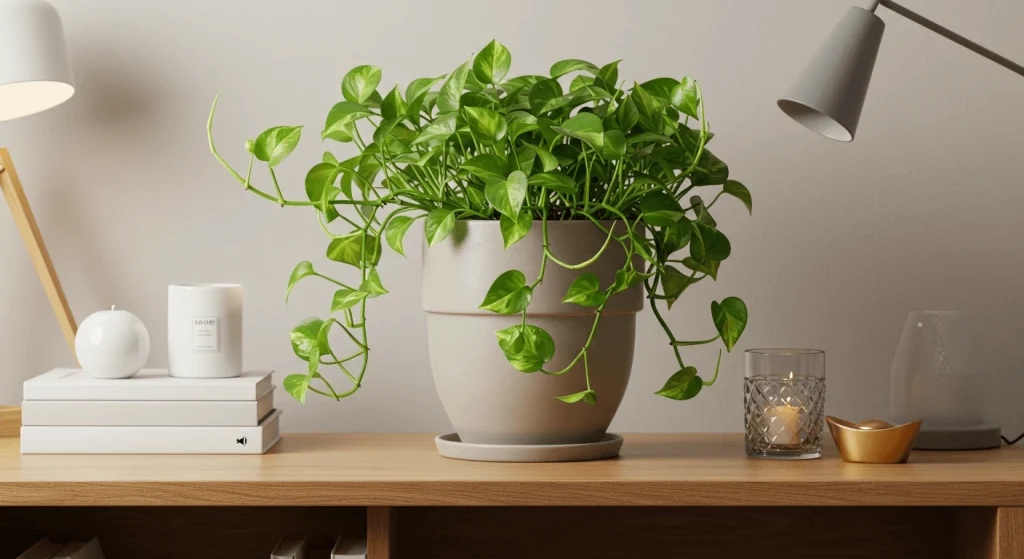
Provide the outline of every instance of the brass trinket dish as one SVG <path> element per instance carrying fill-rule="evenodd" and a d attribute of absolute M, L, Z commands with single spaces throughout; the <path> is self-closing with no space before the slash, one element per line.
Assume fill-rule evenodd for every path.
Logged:
<path fill-rule="evenodd" d="M 857 463 L 889 464 L 906 463 L 921 426 L 920 420 L 896 426 L 880 420 L 867 420 L 856 424 L 836 417 L 826 416 L 826 421 L 843 461 Z"/>

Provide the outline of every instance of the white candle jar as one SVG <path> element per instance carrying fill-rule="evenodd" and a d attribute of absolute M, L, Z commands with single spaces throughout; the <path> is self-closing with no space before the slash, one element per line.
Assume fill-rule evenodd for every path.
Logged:
<path fill-rule="evenodd" d="M 235 284 L 185 284 L 181 285 L 170 285 L 168 291 L 168 367 L 170 376 L 188 378 L 223 378 L 236 377 L 242 375 L 243 286 Z"/>
<path fill-rule="evenodd" d="M 807 349 L 752 349 L 745 352 L 746 369 L 744 382 L 745 444 L 747 456 L 760 458 L 803 459 L 819 458 L 821 454 L 821 442 L 824 424 L 825 374 L 825 353 L 819 350 Z"/>

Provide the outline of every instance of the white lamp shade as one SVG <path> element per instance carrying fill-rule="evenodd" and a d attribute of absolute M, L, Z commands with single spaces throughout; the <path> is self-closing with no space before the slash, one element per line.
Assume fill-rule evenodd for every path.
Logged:
<path fill-rule="evenodd" d="M 48 3 L 43 0 L 0 0 L 0 121 L 15 119 L 51 108 L 69 99 L 75 93 L 71 69 L 67 56 L 62 24 L 58 12 Z"/>

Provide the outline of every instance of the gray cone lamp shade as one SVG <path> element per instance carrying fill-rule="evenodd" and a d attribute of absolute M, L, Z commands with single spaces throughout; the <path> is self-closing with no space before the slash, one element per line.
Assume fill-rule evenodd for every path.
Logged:
<path fill-rule="evenodd" d="M 870 10 L 851 6 L 786 94 L 778 100 L 779 108 L 804 127 L 834 140 L 849 142 L 854 139 L 884 30 L 884 22 L 874 11 L 882 6 L 986 58 L 1015 73 L 1024 76 L 1024 67 L 891 0 L 873 0 Z"/>
<path fill-rule="evenodd" d="M 827 39 L 807 65 L 787 93 L 778 100 L 778 106 L 789 116 L 805 127 L 834 140 L 849 142 L 854 138 L 884 30 L 884 21 L 871 11 L 857 7 L 850 7 Z"/>
<path fill-rule="evenodd" d="M 66 51 L 63 28 L 59 14 L 50 4 L 42 0 L 0 0 L 0 122 L 33 114 L 61 104 L 73 96 L 74 88 L 72 74 Z"/>

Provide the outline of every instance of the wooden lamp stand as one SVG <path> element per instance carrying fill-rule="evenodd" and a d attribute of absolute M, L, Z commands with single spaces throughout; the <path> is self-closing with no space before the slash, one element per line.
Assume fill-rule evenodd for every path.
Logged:
<path fill-rule="evenodd" d="M 28 201 L 24 193 L 12 160 L 6 148 L 0 148 L 0 189 L 13 215 L 14 221 L 25 243 L 28 253 L 52 307 L 69 347 L 74 355 L 75 339 L 77 326 L 44 242 Z"/>
<path fill-rule="evenodd" d="M 77 326 L 33 214 L 20 182 L 7 148 L 0 148 L 0 189 L 11 211 L 16 225 L 24 241 L 29 255 L 70 349 L 74 355 L 75 338 Z M 17 436 L 20 425 L 20 408 L 0 406 L 0 437 L 9 436 Z"/>

